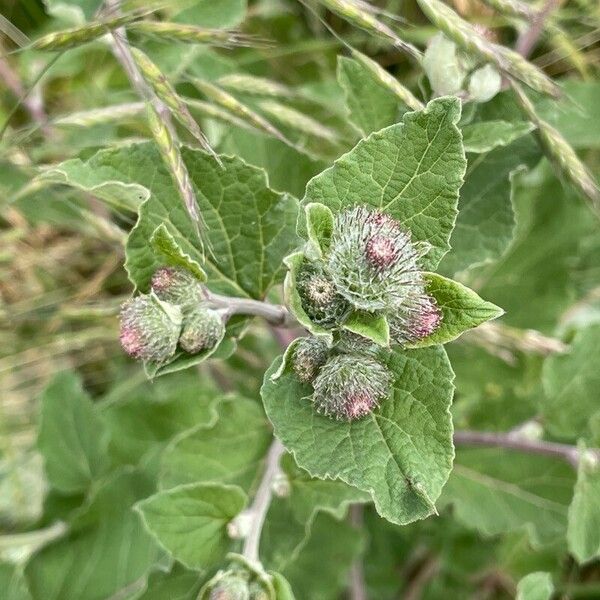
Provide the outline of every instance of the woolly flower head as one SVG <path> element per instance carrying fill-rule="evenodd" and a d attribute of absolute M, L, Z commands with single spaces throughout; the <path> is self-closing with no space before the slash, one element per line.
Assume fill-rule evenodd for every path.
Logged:
<path fill-rule="evenodd" d="M 327 268 L 338 292 L 356 308 L 371 311 L 383 310 L 388 311 L 399 308 L 414 296 L 423 293 L 424 283 L 419 261 L 428 248 L 426 244 L 412 243 L 410 234 L 395 219 L 384 213 L 361 206 L 336 214 L 327 264 Z"/>
<path fill-rule="evenodd" d="M 212 349 L 220 340 L 223 336 L 225 328 L 223 321 L 220 315 L 217 311 L 201 306 L 188 315 L 185 320 L 179 341 L 182 348 L 188 353 L 195 354 L 204 350 Z"/>
<path fill-rule="evenodd" d="M 390 335 L 393 341 L 400 344 L 415 342 L 432 334 L 440 325 L 442 318 L 442 314 L 434 299 L 426 295 L 417 295 L 408 302 L 396 313 L 388 316 L 388 321 L 390 329 Z"/>
<path fill-rule="evenodd" d="M 152 278 L 151 284 L 152 290 L 160 299 L 174 304 L 186 307 L 199 303 L 202 299 L 202 288 L 199 282 L 192 273 L 185 269 L 176 267 L 164 266 L 156 270 Z"/>
<path fill-rule="evenodd" d="M 320 339 L 315 337 L 303 338 L 299 340 L 294 350 L 292 366 L 296 375 L 302 382 L 307 383 L 312 382 L 327 359 L 328 353 L 328 348 L 326 343 Z"/>
<path fill-rule="evenodd" d="M 389 396 L 391 391 L 391 376 L 387 368 L 370 356 L 363 355 L 341 354 L 330 358 L 321 369 L 313 384 L 314 389 L 312 401 L 317 411 L 325 415 L 339 420 L 350 421 L 362 418 L 374 410 L 380 402 Z"/>
<path fill-rule="evenodd" d="M 126 353 L 137 359 L 160 363 L 165 361 L 172 357 L 175 352 L 181 326 L 181 313 L 180 308 L 160 300 L 152 294 L 139 296 L 127 302 L 122 306 L 120 316 L 121 321 L 120 332 L 120 342 Z"/>

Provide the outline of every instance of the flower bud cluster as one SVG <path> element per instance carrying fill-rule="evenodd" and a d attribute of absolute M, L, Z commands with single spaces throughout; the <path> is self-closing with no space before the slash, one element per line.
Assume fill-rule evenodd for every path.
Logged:
<path fill-rule="evenodd" d="M 149 362 L 164 363 L 174 356 L 178 343 L 184 351 L 193 354 L 213 348 L 222 338 L 225 326 L 221 315 L 203 302 L 203 291 L 200 282 L 187 270 L 174 267 L 161 267 L 153 275 L 150 294 L 139 296 L 125 303 L 121 310 L 121 324 L 120 341 L 125 352 L 134 358 Z"/>
<path fill-rule="evenodd" d="M 322 259 L 304 262 L 297 275 L 296 287 L 306 313 L 313 322 L 326 328 L 339 329 L 348 315 L 357 310 L 385 315 L 390 325 L 392 341 L 401 344 L 413 342 L 430 334 L 437 328 L 441 320 L 441 315 L 433 299 L 427 295 L 424 276 L 419 261 L 429 248 L 427 244 L 413 242 L 410 233 L 388 214 L 363 206 L 357 206 L 335 215 L 332 234 L 328 250 Z"/>
<path fill-rule="evenodd" d="M 243 565 L 234 563 L 228 569 L 218 572 L 213 578 L 201 591 L 197 600 L 269 600 L 270 596 L 266 588 L 265 584 L 257 574 L 243 567 Z"/>

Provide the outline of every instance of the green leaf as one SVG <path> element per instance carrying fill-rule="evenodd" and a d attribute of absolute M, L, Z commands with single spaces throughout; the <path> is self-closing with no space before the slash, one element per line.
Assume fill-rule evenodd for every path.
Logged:
<path fill-rule="evenodd" d="M 207 280 L 206 274 L 198 262 L 194 260 L 187 254 L 182 249 L 177 243 L 164 224 L 161 224 L 153 233 L 150 239 L 152 247 L 158 256 L 162 256 L 165 260 L 165 264 L 173 266 L 183 267 L 193 273 L 199 281 L 203 282 Z"/>
<path fill-rule="evenodd" d="M 134 513 L 131 509 L 133 503 L 151 493 L 152 488 L 148 481 L 137 472 L 122 472 L 117 474 L 97 490 L 89 502 L 80 509 L 73 521 L 70 533 L 65 537 L 45 547 L 30 559 L 26 567 L 26 575 L 34 600 L 104 600 L 142 578 L 159 557 L 159 550 Z"/>
<path fill-rule="evenodd" d="M 388 347 L 390 343 L 389 328 L 387 320 L 384 315 L 379 315 L 362 311 L 355 311 L 344 321 L 343 328 L 347 330 L 358 334 L 373 341 L 383 347 Z"/>
<path fill-rule="evenodd" d="M 216 416 L 210 422 L 201 424 L 179 435 L 169 446 L 163 454 L 161 474 L 161 487 L 166 488 L 185 483 L 202 482 L 214 482 L 238 485 L 247 491 L 251 488 L 272 438 L 267 421 L 261 408 L 256 402 L 241 397 L 233 396 L 222 399 L 216 407 Z"/>
<path fill-rule="evenodd" d="M 551 432 L 558 436 L 573 439 L 581 435 L 589 434 L 588 425 L 590 419 L 600 412 L 598 401 L 598 390 L 600 383 L 600 324 L 595 324 L 579 331 L 572 340 L 569 353 L 563 354 L 556 354 L 548 357 L 544 364 L 542 377 L 545 394 L 542 407 L 545 424 Z"/>
<path fill-rule="evenodd" d="M 310 258 L 314 260 L 322 258 L 324 253 L 328 250 L 333 229 L 334 219 L 333 215 L 330 209 L 319 203 L 310 203 L 305 206 L 306 223 L 307 225 L 308 243 L 305 252 Z"/>
<path fill-rule="evenodd" d="M 197 569 L 206 569 L 220 562 L 230 549 L 232 542 L 227 533 L 227 524 L 242 511 L 246 503 L 246 496 L 239 487 L 217 484 L 195 483 L 160 492 L 144 500 L 136 505 L 136 509 L 140 514 L 147 529 L 166 550 L 187 567 Z"/>
<path fill-rule="evenodd" d="M 490 320 L 497 318 L 503 314 L 503 310 L 491 303 L 483 300 L 472 290 L 457 282 L 434 273 L 426 273 L 427 292 L 435 299 L 438 307 L 442 313 L 442 319 L 438 328 L 430 335 L 408 346 L 411 347 L 421 347 L 439 344 L 444 344 L 457 338 L 464 332 Z"/>
<path fill-rule="evenodd" d="M 554 586 L 552 582 L 551 574 L 543 572 L 537 572 L 527 575 L 518 582 L 516 600 L 549 600 L 553 594 L 554 590 Z"/>
<path fill-rule="evenodd" d="M 200 424 L 215 420 L 215 411 L 214 406 L 220 395 L 208 378 L 199 378 L 197 372 L 187 371 L 159 379 L 151 383 L 145 380 L 133 389 L 128 383 L 121 398 L 118 388 L 100 404 L 103 419 L 110 431 L 110 448 L 112 456 L 122 464 L 136 464 L 149 454 L 158 455 L 175 435 Z"/>
<path fill-rule="evenodd" d="M 504 254 L 513 240 L 515 233 L 515 218 L 513 206 L 514 178 L 522 169 L 533 167 L 541 155 L 537 143 L 529 136 L 518 140 L 505 147 L 496 148 L 486 155 L 469 155 L 469 164 L 465 181 L 459 200 L 459 212 L 456 223 L 450 242 L 452 249 L 442 260 L 439 271 L 451 275 L 475 266 L 497 260 Z"/>
<path fill-rule="evenodd" d="M 396 96 L 388 89 L 376 81 L 366 68 L 355 60 L 344 56 L 338 56 L 337 69 L 337 79 L 345 94 L 347 108 L 352 123 L 364 138 L 373 131 L 378 131 L 397 122 L 400 114 L 400 104 Z"/>
<path fill-rule="evenodd" d="M 452 473 L 444 489 L 439 505 L 443 507 L 453 503 L 455 517 L 462 523 L 486 536 L 492 536 L 523 528 L 527 530 L 531 541 L 536 547 L 565 536 L 568 506 L 571 500 L 574 478 L 571 466 L 552 458 L 489 449 L 460 449 L 457 453 Z"/>
<path fill-rule="evenodd" d="M 136 211 L 142 203 L 150 197 L 150 190 L 142 183 L 124 183 L 120 177 L 120 171 L 107 164 L 97 169 L 89 169 L 87 162 L 77 158 L 68 160 L 51 167 L 41 172 L 34 181 L 46 184 L 62 184 L 82 191 L 107 202 L 110 206 L 131 211 Z"/>
<path fill-rule="evenodd" d="M 298 211 L 296 199 L 287 194 L 279 194 L 269 189 L 264 171 L 233 157 L 222 157 L 224 167 L 215 169 L 214 159 L 198 150 L 183 148 L 182 152 L 196 195 L 200 211 L 206 224 L 205 235 L 212 249 L 204 265 L 202 244 L 156 148 L 150 143 L 140 143 L 121 148 L 102 150 L 83 163 L 86 172 L 109 172 L 112 179 L 128 184 L 134 183 L 148 186 L 152 196 L 142 204 L 138 221 L 128 240 L 126 266 L 132 282 L 142 291 L 147 291 L 152 273 L 166 261 L 162 255 L 157 256 L 150 243 L 153 233 L 163 223 L 181 250 L 193 260 L 201 264 L 208 276 L 208 285 L 215 291 L 230 295 L 263 298 L 271 286 L 279 282 L 284 275 L 283 258 L 299 244 L 294 231 Z"/>
<path fill-rule="evenodd" d="M 41 399 L 41 419 L 38 437 L 38 447 L 44 458 L 46 473 L 53 488 L 64 493 L 84 492 L 103 475 L 108 465 L 107 454 L 108 434 L 90 398 L 83 390 L 80 379 L 73 372 L 65 372 L 56 376 L 44 392 Z"/>
<path fill-rule="evenodd" d="M 466 165 L 460 134 L 456 124 L 460 116 L 460 102 L 455 98 L 446 97 L 434 100 L 422 111 L 406 113 L 402 122 L 371 135 L 335 162 L 333 166 L 315 177 L 308 184 L 303 203 L 319 202 L 329 207 L 334 213 L 357 204 L 366 204 L 385 211 L 411 231 L 413 240 L 429 242 L 432 248 L 423 260 L 424 268 L 433 269 L 449 248 L 448 241 L 456 219 L 458 195 Z"/>
<path fill-rule="evenodd" d="M 534 124 L 526 121 L 516 121 L 512 122 L 500 120 L 482 121 L 467 125 L 462 128 L 463 142 L 465 152 L 480 153 L 484 153 L 489 152 L 495 148 L 508 145 L 517 139 L 529 133 L 535 129 Z"/>
<path fill-rule="evenodd" d="M 600 497 L 600 469 L 597 458 L 584 455 L 579 464 L 577 481 L 575 486 L 573 499 L 568 511 L 568 521 L 567 538 L 569 550 L 575 557 L 579 563 L 584 563 L 592 560 L 600 556 L 600 505 L 598 501 Z M 582 445 L 580 449 L 583 453 L 586 448 Z"/>
<path fill-rule="evenodd" d="M 296 600 L 291 587 L 287 580 L 279 573 L 274 572 L 269 574 L 272 576 L 272 582 L 276 595 L 275 600 Z"/>
<path fill-rule="evenodd" d="M 5 562 L 0 562 L 0 590 L 2 590 L 2 596 L 3 600 L 31 600 L 31 595 L 29 591 L 20 568 L 16 565 Z"/>
<path fill-rule="evenodd" d="M 187 2 L 187 8 L 176 16 L 175 20 L 179 22 L 194 24 L 206 28 L 223 28 L 234 27 L 240 24 L 243 20 L 245 16 L 247 8 L 247 0 L 221 0 L 217 3 L 212 0 L 195 0 L 191 6 Z"/>
<path fill-rule="evenodd" d="M 282 358 L 277 359 L 266 374 L 262 394 L 267 414 L 274 427 L 275 434 L 294 455 L 298 464 L 315 477 L 339 479 L 371 494 L 379 514 L 395 523 L 403 524 L 426 517 L 435 512 L 434 504 L 450 472 L 453 457 L 452 428 L 449 412 L 453 389 L 452 383 L 453 375 L 446 354 L 440 346 L 406 352 L 396 351 L 390 353 L 386 364 L 395 378 L 393 396 L 383 402 L 379 408 L 363 419 L 351 422 L 338 422 L 316 413 L 309 400 L 310 386 L 301 383 L 288 368 L 275 382 L 270 377 L 279 367 Z"/>

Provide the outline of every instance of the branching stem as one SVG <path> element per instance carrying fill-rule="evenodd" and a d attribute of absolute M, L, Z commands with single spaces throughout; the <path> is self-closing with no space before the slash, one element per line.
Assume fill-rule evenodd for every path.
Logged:
<path fill-rule="evenodd" d="M 284 448 L 280 441 L 274 438 L 267 455 L 265 469 L 253 502 L 247 513 L 252 516 L 252 520 L 249 531 L 244 543 L 243 552 L 243 556 L 250 561 L 259 562 L 259 547 L 261 534 L 266 515 L 271 502 L 273 491 L 273 483 L 280 469 L 279 464 L 280 459 L 284 451 Z"/>
<path fill-rule="evenodd" d="M 232 297 L 215 294 L 205 290 L 205 298 L 217 308 L 222 308 L 226 317 L 238 314 L 242 314 L 262 317 L 269 323 L 275 326 L 282 327 L 290 327 L 297 326 L 297 322 L 285 306 L 251 299 Z"/>
<path fill-rule="evenodd" d="M 470 446 L 495 447 L 558 458 L 564 460 L 576 468 L 584 456 L 588 456 L 595 460 L 600 461 L 600 449 L 589 449 L 582 452 L 575 446 L 560 443 L 529 439 L 510 433 L 496 433 L 477 431 L 455 431 L 454 436 L 454 443 L 459 446 Z"/>

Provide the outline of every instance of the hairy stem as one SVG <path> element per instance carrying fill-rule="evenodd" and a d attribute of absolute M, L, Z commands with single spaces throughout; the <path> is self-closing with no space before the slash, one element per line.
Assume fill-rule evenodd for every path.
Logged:
<path fill-rule="evenodd" d="M 260 483 L 252 504 L 246 513 L 252 516 L 252 520 L 248 534 L 245 539 L 243 550 L 243 556 L 249 560 L 255 562 L 259 562 L 259 547 L 261 534 L 266 515 L 273 495 L 272 489 L 273 483 L 279 471 L 279 461 L 284 451 L 283 445 L 275 438 L 274 438 L 267 455 L 265 469 Z"/>
<path fill-rule="evenodd" d="M 516 49 L 518 53 L 525 57 L 529 56 L 544 29 L 547 19 L 556 8 L 561 4 L 561 0 L 547 0 L 542 8 L 532 20 L 530 27 L 517 39 Z"/>
<path fill-rule="evenodd" d="M 454 436 L 455 445 L 462 446 L 494 447 L 559 458 L 564 460 L 576 468 L 584 456 L 588 456 L 600 462 L 600 449 L 588 449 L 583 452 L 574 446 L 560 443 L 527 439 L 511 433 L 496 433 L 477 431 L 455 431 Z"/>
<path fill-rule="evenodd" d="M 297 326 L 298 323 L 285 306 L 251 299 L 231 297 L 215 294 L 205 290 L 205 298 L 217 308 L 221 308 L 227 317 L 237 314 L 249 315 L 262 317 L 269 323 L 275 326 L 282 327 L 290 327 Z"/>
<path fill-rule="evenodd" d="M 349 594 L 350 600 L 368 600 L 364 576 L 364 569 L 362 557 L 358 557 L 354 562 L 351 568 L 350 575 L 350 585 Z M 363 506 L 359 504 L 354 504 L 350 510 L 350 522 L 357 528 L 362 528 L 363 524 Z"/>

